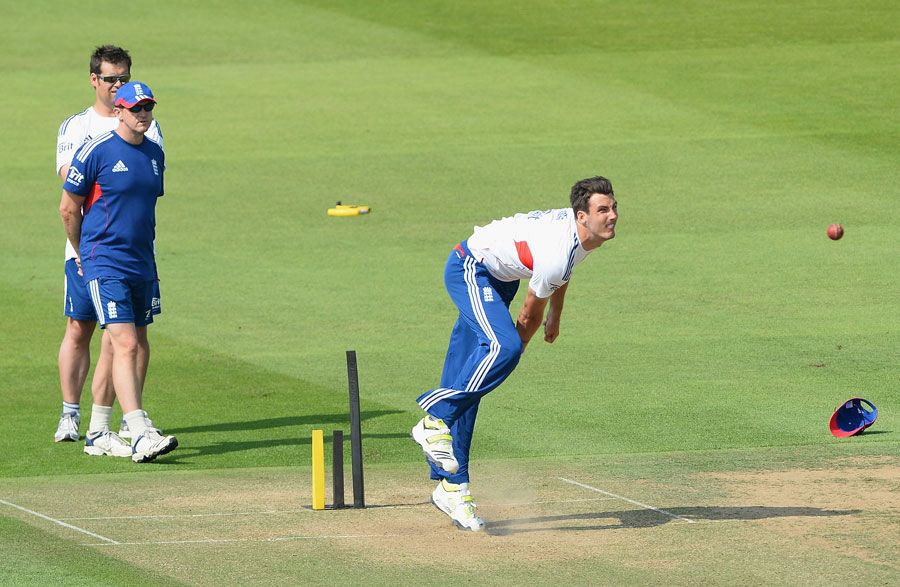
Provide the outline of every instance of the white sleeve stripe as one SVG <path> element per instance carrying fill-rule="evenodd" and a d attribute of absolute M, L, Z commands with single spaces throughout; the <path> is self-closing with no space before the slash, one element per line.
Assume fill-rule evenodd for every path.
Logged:
<path fill-rule="evenodd" d="M 164 138 L 160 127 L 157 120 L 154 119 L 149 130 L 146 132 L 144 136 L 160 146 L 164 151 Z"/>
<path fill-rule="evenodd" d="M 59 127 L 58 136 L 62 136 L 66 133 L 67 127 L 70 121 L 77 116 L 77 114 L 69 117 L 65 119 Z"/>
<path fill-rule="evenodd" d="M 84 144 L 76 155 L 76 159 L 82 164 L 96 146 L 112 138 L 112 131 L 105 134 Z"/>
<path fill-rule="evenodd" d="M 83 111 L 70 116 L 71 117 L 66 118 L 60 126 L 58 136 L 63 136 L 67 130 L 68 125 L 75 119 L 81 117 L 86 116 L 88 112 L 87 109 Z"/>

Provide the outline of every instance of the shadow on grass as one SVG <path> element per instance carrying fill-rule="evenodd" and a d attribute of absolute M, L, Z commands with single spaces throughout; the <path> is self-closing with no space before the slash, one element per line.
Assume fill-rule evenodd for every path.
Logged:
<path fill-rule="evenodd" d="M 312 443 L 309 435 L 304 434 L 296 437 L 287 438 L 228 441 L 202 445 L 181 446 L 177 454 L 172 453 L 176 458 L 165 458 L 170 463 L 177 463 L 178 457 L 189 458 L 201 456 L 209 456 L 279 447 L 287 447 L 308 446 Z M 391 439 L 400 438 L 409 439 L 409 433 L 371 434 L 363 433 L 363 442 L 367 439 L 381 439 L 386 438 Z M 345 450 L 349 450 L 349 437 L 345 437 Z"/>
<path fill-rule="evenodd" d="M 168 428 L 164 431 L 168 434 L 179 434 L 209 432 L 234 432 L 250 430 L 258 430 L 294 426 L 323 426 L 327 424 L 333 424 L 349 428 L 349 417 L 347 413 L 338 413 L 334 414 L 326 414 L 295 416 L 288 416 L 255 420 L 241 420 L 229 422 L 221 422 L 177 428 Z M 401 410 L 373 410 L 360 412 L 360 421 L 364 421 L 384 416 L 403 413 Z"/>
<path fill-rule="evenodd" d="M 643 528 L 659 526 L 672 522 L 687 523 L 687 521 L 743 521 L 790 517 L 824 517 L 854 515 L 862 510 L 826 510 L 810 507 L 771 507 L 763 506 L 729 507 L 700 506 L 688 507 L 665 508 L 671 515 L 652 510 L 632 510 L 585 513 L 491 521 L 486 526 L 487 533 L 494 535 L 508 535 L 527 532 L 554 531 L 586 531 L 631 528 Z M 618 519 L 618 523 L 611 523 L 565 526 L 546 526 L 558 522 L 597 521 Z"/>
<path fill-rule="evenodd" d="M 345 445 L 349 451 L 350 437 L 350 426 L 348 413 L 334 413 L 332 414 L 316 414 L 210 423 L 176 428 L 165 428 L 167 434 L 180 435 L 180 445 L 177 451 L 159 459 L 156 464 L 176 465 L 185 463 L 185 459 L 283 447 L 309 446 L 311 442 L 310 428 L 320 428 L 324 430 L 326 443 L 330 443 L 332 430 L 344 430 Z M 259 438 L 260 434 L 253 434 L 254 438 L 234 440 L 236 434 L 248 431 L 283 429 L 293 427 L 298 428 L 296 434 L 286 438 L 284 430 L 279 433 L 280 438 Z M 402 410 L 367 410 L 360 413 L 361 422 L 385 416 L 404 413 Z M 367 439 L 380 439 L 409 438 L 409 432 L 387 433 L 362 433 L 363 441 Z M 208 434 L 200 445 L 191 434 Z M 221 442 L 216 442 L 215 437 L 224 438 Z"/>

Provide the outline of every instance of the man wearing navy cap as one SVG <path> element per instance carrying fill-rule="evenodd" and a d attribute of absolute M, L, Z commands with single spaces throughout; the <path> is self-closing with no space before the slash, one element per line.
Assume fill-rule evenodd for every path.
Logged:
<path fill-rule="evenodd" d="M 132 436 L 132 461 L 146 463 L 176 448 L 178 443 L 174 436 L 163 436 L 142 409 L 142 378 L 138 355 L 139 340 L 146 337 L 146 326 L 153 322 L 152 301 L 156 272 L 153 252 L 156 201 L 163 195 L 164 155 L 160 145 L 143 137 L 153 123 L 153 111 L 156 101 L 150 88 L 141 82 L 130 82 L 121 86 L 116 93 L 114 112 L 120 123 L 117 128 L 84 144 L 75 154 L 64 183 L 60 212 L 68 239 L 80 245 L 76 262 L 81 270 L 101 326 L 107 330 L 113 346 L 113 385 Z"/>
<path fill-rule="evenodd" d="M 81 416 L 81 396 L 90 367 L 91 340 L 97 323 L 97 317 L 75 261 L 77 243 L 70 243 L 67 238 L 65 246 L 64 297 L 65 332 L 59 347 L 58 358 L 62 410 L 54 437 L 55 442 L 78 441 Z M 94 104 L 65 119 L 60 126 L 57 140 L 56 173 L 64 182 L 75 151 L 90 140 L 117 128 L 119 121 L 114 114 L 116 91 L 130 80 L 132 63 L 130 53 L 124 48 L 108 44 L 96 47 L 90 58 L 89 78 L 94 94 Z M 118 435 L 109 431 L 115 393 L 111 381 L 111 344 L 107 335 L 103 337 L 91 385 L 92 399 L 88 433 L 95 437 L 85 449 L 86 454 L 131 457 L 131 446 L 122 440 L 132 438 L 123 418 Z M 149 340 L 139 340 L 138 355 L 143 375 L 146 371 L 150 351 Z M 145 137 L 163 146 L 163 138 L 158 122 L 155 118 Z M 153 315 L 161 314 L 159 286 L 157 281 L 155 287 Z M 105 432 L 104 438 L 96 439 L 96 432 Z"/>

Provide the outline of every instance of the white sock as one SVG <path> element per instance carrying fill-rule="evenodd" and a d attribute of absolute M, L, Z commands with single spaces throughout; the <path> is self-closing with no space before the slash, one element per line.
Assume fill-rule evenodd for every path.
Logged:
<path fill-rule="evenodd" d="M 63 403 L 62 414 L 72 414 L 75 418 L 80 420 L 80 404 L 76 404 L 70 403 L 64 401 Z"/>
<path fill-rule="evenodd" d="M 93 404 L 91 411 L 91 417 L 88 432 L 91 433 L 101 432 L 109 429 L 112 410 L 112 406 L 104 406 Z"/>
<path fill-rule="evenodd" d="M 141 435 L 150 425 L 149 420 L 146 414 L 143 410 L 135 410 L 124 414 L 124 418 L 128 425 L 128 427 L 135 439 Z"/>

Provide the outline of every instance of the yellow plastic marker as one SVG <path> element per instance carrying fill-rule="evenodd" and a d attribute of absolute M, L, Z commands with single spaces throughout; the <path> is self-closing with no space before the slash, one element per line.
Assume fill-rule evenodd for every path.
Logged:
<path fill-rule="evenodd" d="M 324 458 L 324 441 L 323 430 L 312 430 L 312 510 L 325 510 L 325 481 Z"/>
<path fill-rule="evenodd" d="M 327 209 L 327 215 L 337 217 L 357 216 L 367 214 L 371 212 L 371 208 L 369 206 L 361 205 L 346 205 L 338 201 L 335 207 Z"/>

